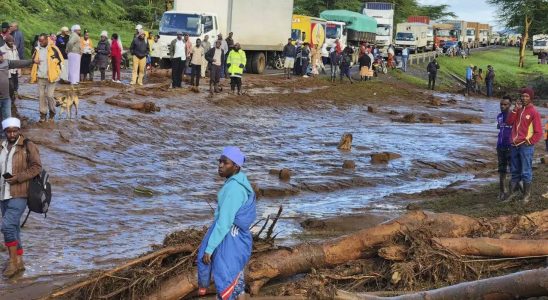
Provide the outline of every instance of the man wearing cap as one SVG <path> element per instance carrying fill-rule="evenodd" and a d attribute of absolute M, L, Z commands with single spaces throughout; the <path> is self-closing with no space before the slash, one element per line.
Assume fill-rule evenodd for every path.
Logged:
<path fill-rule="evenodd" d="M 10 27 L 11 35 L 13 36 L 16 48 L 19 54 L 19 59 L 24 59 L 24 38 L 23 33 L 19 30 L 17 22 L 11 22 Z"/>
<path fill-rule="evenodd" d="M 34 64 L 31 71 L 30 82 L 33 83 L 38 83 L 39 89 L 39 100 L 40 122 L 45 122 L 49 109 L 49 119 L 53 121 L 56 111 L 54 93 L 57 81 L 58 81 L 61 75 L 61 70 L 64 60 L 60 50 L 55 46 L 49 43 L 47 34 L 40 34 L 38 41 L 39 45 L 33 55 L 33 60 L 39 64 Z"/>
<path fill-rule="evenodd" d="M 133 57 L 133 62 L 132 79 L 131 84 L 133 85 L 137 84 L 141 86 L 143 85 L 143 80 L 145 71 L 146 63 L 146 59 L 149 53 L 149 47 L 147 42 L 145 38 L 145 32 L 141 29 L 139 29 L 138 36 L 135 38 L 133 40 L 130 47 L 130 52 Z"/>
<path fill-rule="evenodd" d="M 250 229 L 256 217 L 256 211 L 255 194 L 247 177 L 241 170 L 245 160 L 244 154 L 236 147 L 225 147 L 219 161 L 218 174 L 227 179 L 217 196 L 218 205 L 214 215 L 214 221 L 203 239 L 198 252 L 198 282 L 200 295 L 205 295 L 212 279 L 215 285 L 219 299 L 236 299 L 244 295 L 245 291 L 244 275 L 243 271 L 251 255 L 253 238 Z"/>
<path fill-rule="evenodd" d="M 23 249 L 20 233 L 20 219 L 27 206 L 28 191 L 29 181 L 40 173 L 42 169 L 38 147 L 31 141 L 26 139 L 20 132 L 20 120 L 16 118 L 9 118 L 1 122 L 6 140 L 1 143 L 0 150 L 0 171 L 2 175 L 0 178 L 0 205 L 2 216 L 1 232 L 3 233 L 5 246 L 8 248 L 9 260 L 2 274 L 7 277 L 12 277 L 18 273 L 25 270 L 24 264 L 22 259 Z"/>
<path fill-rule="evenodd" d="M 170 43 L 169 50 L 169 54 L 171 59 L 172 73 L 172 88 L 182 88 L 182 76 L 187 55 L 186 54 L 186 45 L 183 39 L 183 32 L 177 32 L 177 37 Z"/>
<path fill-rule="evenodd" d="M 1 119 L 3 120 L 11 117 L 11 110 L 10 87 L 10 71 L 14 69 L 22 68 L 27 67 L 33 64 L 33 60 L 11 60 L 6 52 L 0 49 L 0 105 Z"/>
<path fill-rule="evenodd" d="M 71 29 L 72 32 L 66 47 L 66 49 L 68 56 L 68 77 L 70 84 L 75 85 L 79 83 L 80 79 L 80 74 L 81 58 L 82 50 L 80 38 L 81 36 L 81 27 L 78 25 L 73 25 Z"/>
<path fill-rule="evenodd" d="M 520 183 L 523 183 L 524 196 L 522 200 L 524 204 L 530 202 L 533 175 L 532 168 L 532 161 L 534 153 L 534 145 L 541 140 L 543 135 L 541 118 L 533 103 L 534 95 L 534 91 L 530 88 L 523 88 L 521 91 L 521 102 L 517 100 L 514 108 L 508 116 L 507 123 L 512 126 L 511 140 L 512 144 L 511 153 L 511 171 L 512 175 L 511 182 L 511 194 L 508 200 L 513 200 L 517 195 Z"/>
<path fill-rule="evenodd" d="M 55 45 L 60 51 L 63 57 L 63 64 L 61 70 L 61 79 L 66 82 L 68 82 L 68 56 L 66 50 L 66 46 L 68 42 L 70 37 L 69 35 L 69 31 L 68 27 L 63 27 L 61 28 L 61 32 L 56 38 Z"/>
<path fill-rule="evenodd" d="M 11 102 L 11 115 L 17 116 L 17 110 L 15 104 L 15 100 L 18 89 L 19 84 L 18 75 L 18 69 L 10 69 L 8 73 L 9 79 L 9 91 Z M 5 45 L 0 48 L 0 52 L 4 53 L 4 59 L 15 61 L 20 59 L 20 57 L 17 48 L 15 47 L 14 38 L 11 36 L 7 36 L 5 39 Z"/>

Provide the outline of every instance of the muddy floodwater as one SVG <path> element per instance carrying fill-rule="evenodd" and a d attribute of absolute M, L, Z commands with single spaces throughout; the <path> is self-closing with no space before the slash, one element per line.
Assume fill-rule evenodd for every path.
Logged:
<path fill-rule="evenodd" d="M 358 103 L 341 106 L 333 104 L 312 107 L 264 105 L 223 105 L 221 97 L 213 101 L 204 93 L 170 97 L 154 100 L 163 110 L 152 115 L 104 104 L 104 98 L 116 92 L 111 88 L 104 88 L 104 96 L 82 97 L 79 118 L 73 121 L 63 120 L 48 129 L 31 124 L 28 135 L 39 143 L 42 161 L 52 178 L 54 197 L 47 219 L 33 214 L 22 234 L 26 258 L 25 278 L 37 278 L 47 275 L 74 273 L 108 267 L 120 261 L 147 252 L 152 244 L 161 243 L 167 233 L 192 226 L 203 226 L 211 221 L 217 192 L 223 182 L 217 175 L 217 158 L 225 145 L 237 145 L 248 155 L 244 171 L 261 190 L 262 196 L 258 203 L 258 216 L 264 217 L 277 211 L 279 204 L 284 206 L 284 214 L 278 228 L 280 238 L 286 243 L 294 243 L 290 236 L 300 230 L 299 222 L 307 218 L 348 214 L 364 208 L 381 213 L 402 209 L 397 203 L 386 201 L 382 198 L 397 193 L 413 193 L 446 186 L 459 180 L 472 180 L 475 176 L 466 169 L 466 164 L 481 164 L 486 159 L 480 155 L 494 148 L 497 133 L 494 121 L 498 108 L 496 101 L 438 94 L 443 99 L 450 96 L 458 101 L 458 105 L 438 107 L 420 107 L 421 112 L 464 112 L 484 119 L 483 124 L 458 124 L 451 122 L 440 124 L 410 124 L 393 122 L 385 115 L 369 113 L 366 104 Z M 400 154 L 401 158 L 377 165 L 371 163 L 370 153 L 386 151 Z M 21 100 L 19 108 L 25 116 L 37 117 L 37 100 Z M 339 139 L 346 132 L 352 133 L 354 138 L 352 151 L 347 152 L 336 150 Z M 282 182 L 269 171 L 282 168 L 290 168 L 294 174 L 289 182 Z M 404 114 L 417 108 L 387 103 L 383 110 L 393 110 Z M 355 160 L 356 170 L 342 170 L 343 160 Z M 135 193 L 136 186 L 152 190 L 152 196 Z M 24 85 L 21 93 L 36 95 L 35 87 Z M 452 165 L 458 172 L 443 171 Z M 6 282 L 0 281 L 0 289 L 10 285 Z M 266 91 L 257 90 L 255 96 Z"/>

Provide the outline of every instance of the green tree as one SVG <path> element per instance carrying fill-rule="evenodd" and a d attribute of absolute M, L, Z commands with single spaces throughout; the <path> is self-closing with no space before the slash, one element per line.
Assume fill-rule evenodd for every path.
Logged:
<path fill-rule="evenodd" d="M 548 25 L 548 1 L 544 0 L 488 0 L 489 3 L 497 6 L 498 8 L 500 19 L 508 28 L 517 28 L 522 33 L 522 37 L 519 54 L 519 58 L 518 67 L 524 67 L 525 59 L 525 49 L 530 35 L 538 33 L 546 29 Z"/>

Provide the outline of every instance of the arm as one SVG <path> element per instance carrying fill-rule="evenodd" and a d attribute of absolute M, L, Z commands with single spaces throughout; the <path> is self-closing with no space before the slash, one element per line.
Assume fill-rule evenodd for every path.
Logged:
<path fill-rule="evenodd" d="M 205 58 L 209 63 L 213 63 L 214 50 L 215 52 L 214 48 L 210 48 L 212 49 L 208 50 L 206 54 L 205 53 Z"/>
<path fill-rule="evenodd" d="M 130 49 L 129 50 L 132 55 L 134 55 L 135 44 L 135 40 L 133 40 L 130 46 Z"/>
<path fill-rule="evenodd" d="M 508 114 L 508 116 L 506 120 L 506 124 L 514 126 L 517 119 L 517 117 L 519 113 L 519 109 L 517 107 L 513 107 L 515 108 Z"/>
<path fill-rule="evenodd" d="M 533 134 L 531 138 L 529 140 L 529 144 L 533 145 L 540 141 L 543 137 L 543 131 L 541 117 L 537 110 L 533 118 L 532 122 L 533 130 Z"/>
<path fill-rule="evenodd" d="M 22 183 L 30 180 L 36 176 L 39 175 L 42 170 L 42 168 L 39 151 L 37 146 L 33 142 L 29 140 L 26 145 L 27 149 L 26 150 L 28 154 L 28 162 L 27 169 L 22 172 L 23 173 L 13 175 L 17 177 L 17 182 Z"/>
<path fill-rule="evenodd" d="M 243 61 L 242 63 L 243 67 L 241 68 L 245 68 L 245 67 L 247 63 L 247 59 L 246 55 L 244 51 L 242 51 Z"/>
<path fill-rule="evenodd" d="M 9 60 L 8 63 L 9 67 L 7 68 L 12 69 L 24 68 L 30 66 L 34 63 L 33 60 Z"/>

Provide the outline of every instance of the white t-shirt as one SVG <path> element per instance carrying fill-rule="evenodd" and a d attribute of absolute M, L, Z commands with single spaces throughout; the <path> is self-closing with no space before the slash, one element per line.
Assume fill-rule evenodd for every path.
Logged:
<path fill-rule="evenodd" d="M 181 58 L 182 60 L 186 60 L 186 46 L 184 40 L 177 40 L 176 45 L 175 43 L 174 56 L 172 57 L 177 58 Z"/>

